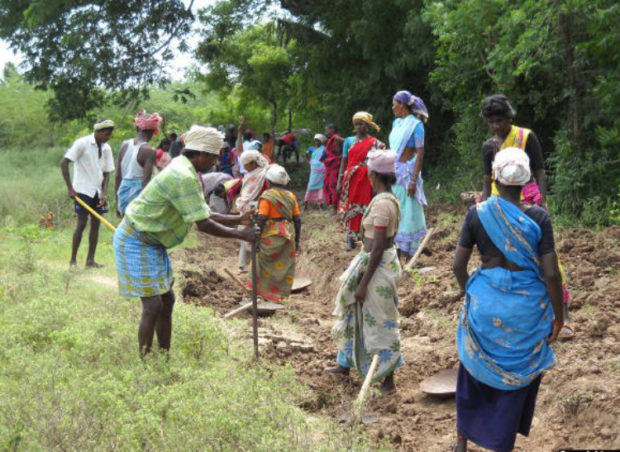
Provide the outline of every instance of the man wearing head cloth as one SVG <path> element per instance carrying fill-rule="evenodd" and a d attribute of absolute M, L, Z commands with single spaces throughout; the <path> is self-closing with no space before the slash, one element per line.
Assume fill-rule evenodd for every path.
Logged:
<path fill-rule="evenodd" d="M 77 139 L 66 153 L 61 162 L 61 171 L 67 187 L 69 198 L 74 199 L 78 197 L 101 215 L 108 211 L 106 195 L 110 172 L 114 171 L 114 161 L 111 148 L 107 143 L 113 134 L 114 124 L 112 120 L 102 120 L 94 125 L 93 133 Z M 74 269 L 77 265 L 77 254 L 81 241 L 83 232 L 88 221 L 89 212 L 74 200 L 74 210 L 77 215 L 77 224 L 73 236 L 70 265 Z M 97 218 L 92 217 L 89 238 L 89 247 L 86 262 L 86 267 L 98 267 L 95 258 L 100 222 Z M 74 163 L 73 181 L 69 174 L 69 163 Z"/>
<path fill-rule="evenodd" d="M 151 350 L 154 334 L 157 333 L 159 347 L 166 352 L 170 348 L 174 299 L 172 288 L 174 278 L 167 250 L 182 243 L 194 223 L 200 232 L 217 236 L 252 241 L 255 237 L 255 229 L 237 230 L 228 226 L 239 224 L 250 215 L 225 215 L 212 212 L 206 203 L 198 173 L 207 171 L 217 159 L 222 145 L 223 135 L 214 128 L 194 125 L 184 136 L 185 152 L 171 161 L 166 170 L 156 175 L 127 208 L 125 215 L 114 236 L 114 249 L 118 274 L 120 294 L 141 298 L 143 309 L 138 334 L 139 351 L 142 357 Z"/>
<path fill-rule="evenodd" d="M 136 136 L 132 139 L 124 141 L 120 148 L 118 157 L 115 184 L 116 204 L 117 216 L 122 217 L 128 205 L 150 181 L 156 158 L 156 150 L 148 144 L 151 138 L 159 133 L 159 126 L 162 119 L 157 113 L 147 114 L 144 110 L 135 117 Z"/>

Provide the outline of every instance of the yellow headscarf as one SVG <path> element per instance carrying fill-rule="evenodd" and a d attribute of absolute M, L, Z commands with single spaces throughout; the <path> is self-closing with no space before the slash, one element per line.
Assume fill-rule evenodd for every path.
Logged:
<path fill-rule="evenodd" d="M 377 131 L 381 130 L 380 126 L 373 122 L 373 118 L 372 114 L 369 113 L 364 111 L 359 111 L 353 115 L 352 121 L 355 121 L 357 119 L 361 120 L 365 122 L 372 127 Z"/>

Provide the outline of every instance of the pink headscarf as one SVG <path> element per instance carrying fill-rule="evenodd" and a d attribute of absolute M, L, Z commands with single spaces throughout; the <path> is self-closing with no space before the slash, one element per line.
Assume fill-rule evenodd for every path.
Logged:
<path fill-rule="evenodd" d="M 397 156 L 395 151 L 391 150 L 387 150 L 373 149 L 368 154 L 368 161 L 367 165 L 369 170 L 379 174 L 395 174 L 395 168 L 394 164 Z"/>
<path fill-rule="evenodd" d="M 159 124 L 162 120 L 161 116 L 155 112 L 149 116 L 144 109 L 136 117 L 134 123 L 137 128 L 141 130 L 152 130 L 154 135 L 159 135 Z"/>

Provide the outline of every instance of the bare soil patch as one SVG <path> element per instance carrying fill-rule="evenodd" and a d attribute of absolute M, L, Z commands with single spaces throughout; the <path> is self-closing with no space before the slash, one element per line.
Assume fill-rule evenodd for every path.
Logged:
<path fill-rule="evenodd" d="M 572 341 L 555 344 L 557 367 L 543 377 L 532 432 L 528 438 L 518 437 L 515 451 L 549 451 L 561 448 L 620 448 L 620 381 L 619 310 L 620 228 L 609 228 L 600 232 L 578 229 L 556 229 L 556 245 L 569 277 L 573 300 L 571 307 L 572 320 L 577 336 Z M 455 408 L 453 399 L 434 399 L 421 392 L 418 385 L 423 379 L 444 369 L 459 365 L 455 345 L 455 329 L 461 304 L 451 266 L 464 207 L 456 205 L 428 209 L 428 225 L 436 228 L 436 233 L 418 262 L 412 276 L 405 275 L 399 284 L 402 350 L 406 364 L 396 372 L 397 393 L 385 398 L 380 397 L 377 390 L 366 406 L 365 415 L 379 417 L 379 422 L 363 427 L 377 440 L 386 438 L 397 451 L 448 451 L 454 442 Z M 273 317 L 260 320 L 260 340 L 262 356 L 271 364 L 292 366 L 308 389 L 300 405 L 309 412 L 337 420 L 347 413 L 362 384 L 355 372 L 346 378 L 325 374 L 323 368 L 333 364 L 336 351 L 330 336 L 334 295 L 338 286 L 338 278 L 356 252 L 344 252 L 344 238 L 335 219 L 324 212 L 312 211 L 304 215 L 303 252 L 297 264 L 297 274 L 312 278 L 312 286 L 300 294 L 291 295 L 286 310 Z M 224 266 L 236 273 L 238 243 L 208 238 L 196 249 L 178 251 L 174 257 L 176 266 L 181 268 L 184 301 L 208 306 L 221 313 L 234 309 L 244 297 L 243 291 L 222 272 Z M 251 329 L 249 321 L 246 336 L 250 339 Z M 474 257 L 471 269 L 478 261 Z M 482 450 L 473 446 L 470 450 Z"/>

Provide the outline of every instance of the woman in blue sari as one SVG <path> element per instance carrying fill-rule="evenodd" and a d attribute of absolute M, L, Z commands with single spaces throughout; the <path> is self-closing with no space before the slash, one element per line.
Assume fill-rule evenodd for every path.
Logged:
<path fill-rule="evenodd" d="M 309 202 L 322 207 L 325 203 L 324 183 L 326 174 L 326 168 L 324 163 L 325 157 L 325 143 L 328 139 L 323 134 L 315 134 L 314 139 L 314 146 L 310 146 L 307 151 L 310 167 L 310 175 L 306 193 L 304 199 L 303 206 L 305 210 Z"/>
<path fill-rule="evenodd" d="M 493 169 L 500 194 L 472 207 L 466 215 L 454 261 L 454 272 L 465 295 L 465 302 L 460 314 L 457 332 L 457 344 L 460 361 L 456 397 L 458 441 L 454 451 L 467 451 L 467 440 L 494 451 L 507 452 L 513 449 L 517 433 L 528 436 L 534 412 L 536 397 L 543 372 L 552 368 L 556 362 L 549 344 L 556 339 L 563 323 L 563 301 L 561 277 L 554 248 L 553 231 L 548 213 L 541 207 L 522 204 L 520 198 L 522 188 L 530 179 L 529 157 L 522 149 L 508 148 L 498 154 L 493 164 Z M 469 276 L 467 267 L 475 243 L 482 258 L 481 267 Z"/>
<path fill-rule="evenodd" d="M 427 231 L 423 206 L 427 205 L 421 173 L 424 150 L 424 123 L 428 118 L 428 112 L 422 100 L 408 91 L 399 91 L 393 96 L 392 109 L 396 117 L 389 136 L 390 149 L 397 151 L 397 159 L 395 163 L 395 169 L 397 180 L 392 189 L 401 206 L 402 216 L 395 240 L 400 258 L 406 258 L 414 254 Z"/>

